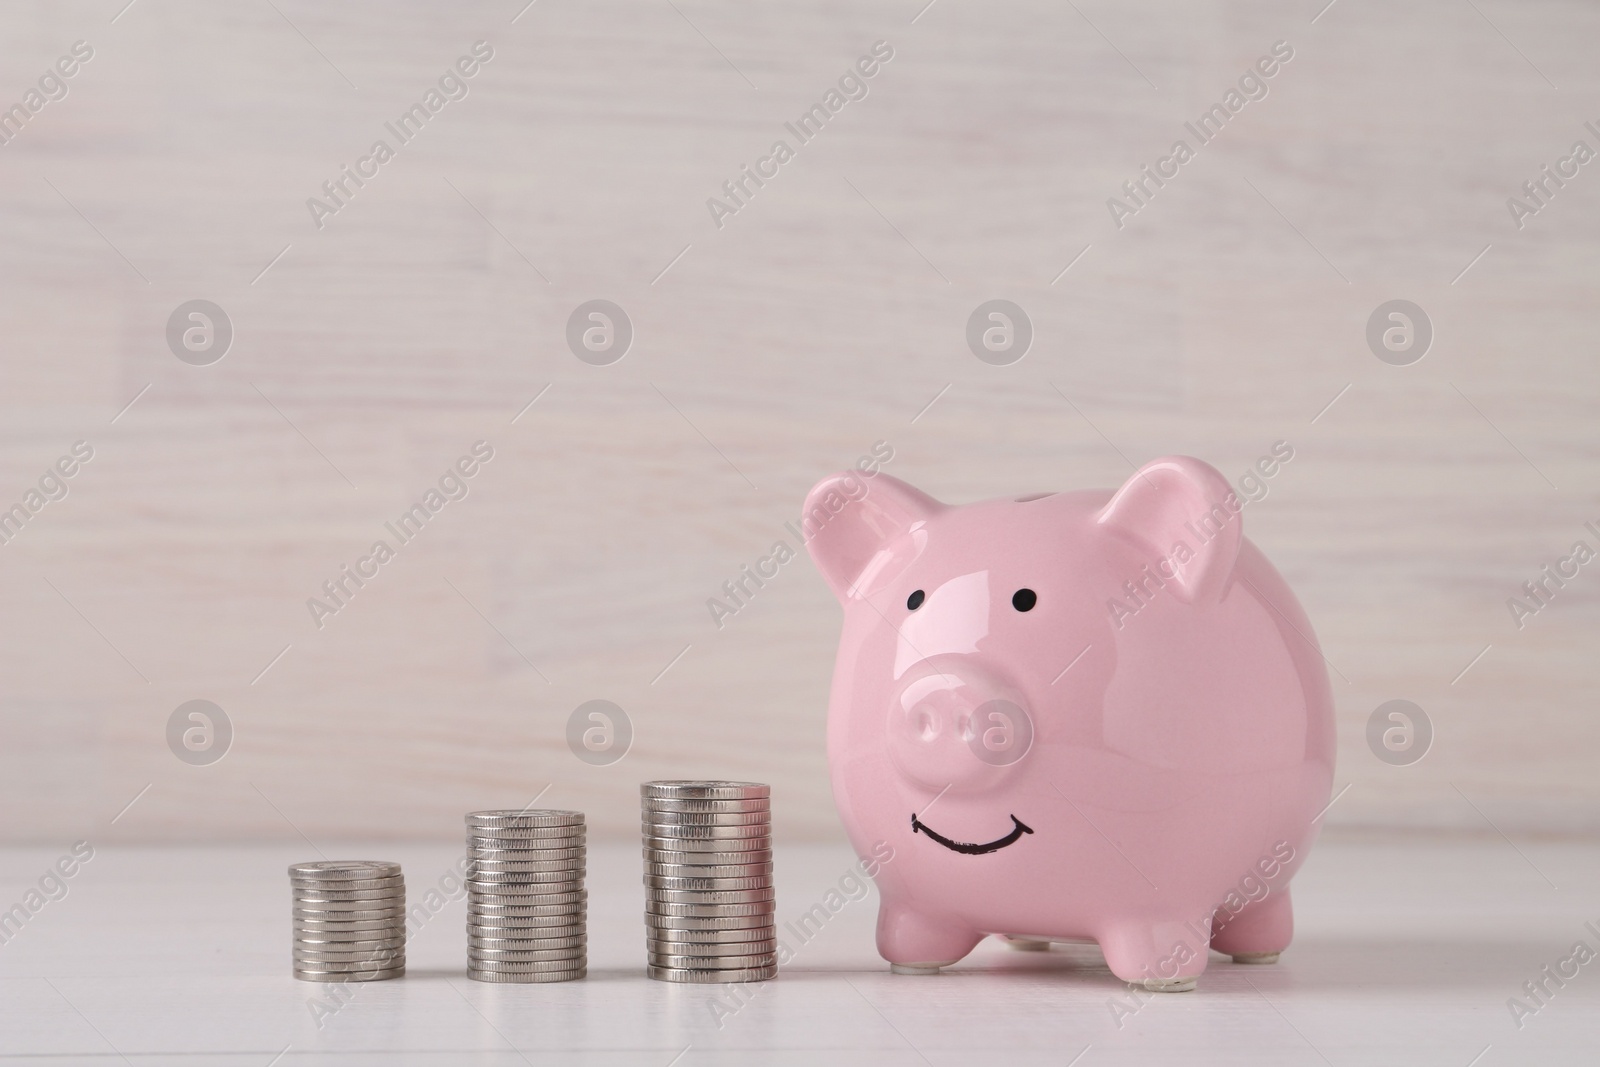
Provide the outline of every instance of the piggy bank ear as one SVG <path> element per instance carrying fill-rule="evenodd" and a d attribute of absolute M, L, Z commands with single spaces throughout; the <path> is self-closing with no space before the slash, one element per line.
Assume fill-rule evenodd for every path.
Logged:
<path fill-rule="evenodd" d="M 1192 457 L 1172 456 L 1154 460 L 1135 473 L 1115 494 L 1098 516 L 1099 525 L 1142 549 L 1155 560 L 1168 559 L 1171 563 L 1160 568 L 1162 574 L 1176 570 L 1175 589 L 1180 599 L 1192 603 L 1219 599 L 1232 572 L 1242 540 L 1241 504 L 1227 480 L 1212 466 Z"/>
<path fill-rule="evenodd" d="M 942 504 L 913 487 L 882 472 L 869 478 L 853 470 L 824 478 L 808 493 L 802 523 L 809 553 L 836 596 L 842 601 L 858 598 L 909 561 L 910 554 L 902 551 L 899 558 L 886 552 L 887 546 L 920 522 L 943 510 Z"/>

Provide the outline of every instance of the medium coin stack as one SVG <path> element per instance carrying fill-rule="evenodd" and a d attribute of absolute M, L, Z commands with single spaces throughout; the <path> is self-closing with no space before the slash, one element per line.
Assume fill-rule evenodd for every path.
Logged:
<path fill-rule="evenodd" d="M 319 861 L 293 864 L 289 868 L 293 902 L 293 974 L 296 979 L 321 982 L 363 982 L 399 977 L 405 973 L 406 920 L 404 879 L 399 863 L 375 861 Z"/>
<path fill-rule="evenodd" d="M 649 977 L 657 980 L 686 983 L 724 983 L 768 980 L 776 976 L 775 899 L 772 875 L 769 786 L 752 783 L 726 782 L 660 781 L 641 785 L 643 849 Z"/>
<path fill-rule="evenodd" d="M 585 818 L 581 812 L 550 810 L 478 811 L 467 816 L 468 892 L 468 976 L 477 981 L 504 983 L 538 983 L 566 981 L 586 976 Z"/>

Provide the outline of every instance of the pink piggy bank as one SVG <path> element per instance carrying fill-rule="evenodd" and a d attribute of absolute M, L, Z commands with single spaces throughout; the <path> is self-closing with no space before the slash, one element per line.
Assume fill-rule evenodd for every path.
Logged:
<path fill-rule="evenodd" d="M 1143 467 L 1117 491 L 1090 490 L 948 506 L 887 475 L 838 474 L 818 483 L 805 502 L 810 554 L 845 609 L 827 727 L 834 798 L 858 855 L 886 841 L 894 855 L 879 871 L 878 950 L 897 973 L 932 973 L 965 957 L 986 934 L 1004 935 L 1023 948 L 1054 940 L 1093 940 L 1118 978 L 1156 990 L 1192 990 L 1213 948 L 1241 963 L 1274 962 L 1293 936 L 1288 882 L 1306 855 L 1330 795 L 1335 741 L 1329 680 L 1311 625 L 1282 577 L 1241 531 L 1241 503 L 1219 471 L 1192 457 L 1165 457 Z"/>

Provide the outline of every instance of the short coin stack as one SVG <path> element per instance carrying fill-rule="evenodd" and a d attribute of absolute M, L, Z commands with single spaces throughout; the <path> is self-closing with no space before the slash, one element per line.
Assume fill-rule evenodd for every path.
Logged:
<path fill-rule="evenodd" d="M 658 980 L 687 983 L 725 983 L 769 980 L 777 974 L 770 822 L 770 788 L 763 784 L 731 782 L 657 781 L 641 785 L 649 977 Z"/>
<path fill-rule="evenodd" d="M 585 820 L 582 812 L 549 810 L 477 811 L 466 816 L 468 866 L 468 976 L 476 981 L 505 983 L 545 983 L 583 978 L 586 974 Z"/>
<path fill-rule="evenodd" d="M 296 979 L 321 982 L 363 982 L 399 977 L 404 974 L 406 930 L 404 881 L 400 864 L 380 861 L 322 861 L 292 864 L 289 868 L 293 901 L 293 974 Z"/>

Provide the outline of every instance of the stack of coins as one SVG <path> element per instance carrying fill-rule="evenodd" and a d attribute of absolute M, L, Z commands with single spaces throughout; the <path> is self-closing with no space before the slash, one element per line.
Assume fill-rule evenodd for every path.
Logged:
<path fill-rule="evenodd" d="M 289 867 L 293 901 L 293 976 L 299 980 L 325 982 L 362 982 L 398 977 L 404 974 L 406 930 L 404 880 L 399 863 L 372 861 L 321 861 L 294 864 Z"/>
<path fill-rule="evenodd" d="M 648 782 L 641 785 L 649 977 L 659 980 L 688 983 L 759 982 L 776 977 L 775 898 L 772 876 L 769 787 L 752 782 Z"/>
<path fill-rule="evenodd" d="M 468 894 L 468 976 L 477 981 L 505 983 L 544 983 L 577 979 L 586 976 L 585 820 L 582 812 L 547 810 L 478 811 L 467 816 Z"/>

